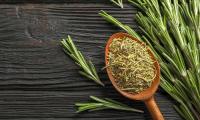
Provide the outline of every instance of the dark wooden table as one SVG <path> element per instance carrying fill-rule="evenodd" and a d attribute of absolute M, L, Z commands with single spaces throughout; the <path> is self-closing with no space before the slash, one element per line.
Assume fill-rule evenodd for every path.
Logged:
<path fill-rule="evenodd" d="M 150 120 L 151 118 L 143 103 L 131 101 L 119 95 L 112 87 L 105 72 L 100 70 L 104 65 L 104 48 L 106 41 L 110 35 L 121 30 L 104 21 L 97 13 L 101 10 L 105 10 L 125 23 L 130 24 L 134 29 L 138 30 L 137 24 L 133 19 L 137 9 L 126 4 L 124 9 L 122 10 L 110 4 L 110 2 L 106 0 L 90 0 L 86 1 L 82 0 L 59 0 L 61 1 L 49 0 L 45 1 L 39 0 L 35 0 L 31 1 L 25 0 L 18 1 L 14 0 L 0 0 L 0 11 L 0 119 L 5 120 L 9 119 L 24 120 L 87 120 Z M 84 54 L 85 55 L 94 62 L 101 77 L 101 78 L 106 85 L 105 89 L 101 87 L 81 76 L 76 72 L 80 69 L 73 63 L 73 61 L 64 54 L 59 44 L 61 38 L 65 38 L 68 34 L 71 35 L 77 45 Z M 113 98 L 136 108 L 144 110 L 144 114 L 129 112 L 110 110 L 99 111 L 95 112 L 76 114 L 75 111 L 74 103 L 88 101 L 90 95 Z M 173 108 L 173 102 L 167 94 L 160 89 L 156 95 L 156 99 L 166 120 L 180 120 L 180 118 Z"/>

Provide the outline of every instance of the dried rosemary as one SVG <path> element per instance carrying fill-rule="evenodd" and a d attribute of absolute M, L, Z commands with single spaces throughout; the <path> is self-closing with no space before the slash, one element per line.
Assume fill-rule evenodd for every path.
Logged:
<path fill-rule="evenodd" d="M 142 45 L 136 41 L 135 41 L 128 37 L 123 37 L 125 38 L 117 38 L 113 40 L 109 47 L 109 54 L 108 58 L 109 60 L 108 67 L 111 69 L 113 77 L 114 77 L 119 88 L 130 93 L 138 93 L 150 87 L 152 82 L 155 77 L 156 73 L 155 72 L 154 62 L 151 58 L 147 50 L 147 46 L 143 45 Z"/>

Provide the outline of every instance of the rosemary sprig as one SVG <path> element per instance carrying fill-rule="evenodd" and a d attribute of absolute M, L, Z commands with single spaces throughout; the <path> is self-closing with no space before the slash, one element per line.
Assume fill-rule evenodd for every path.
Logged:
<path fill-rule="evenodd" d="M 123 0 L 109 0 L 118 6 L 122 8 L 123 8 Z"/>
<path fill-rule="evenodd" d="M 99 78 L 99 77 L 93 64 L 90 60 L 87 61 L 80 51 L 77 49 L 72 40 L 70 36 L 68 35 L 67 39 L 63 39 L 61 40 L 61 44 L 65 53 L 69 55 L 82 70 L 78 72 L 82 75 L 88 78 L 89 79 L 93 80 L 93 81 L 102 86 L 104 86 L 104 85 Z"/>
<path fill-rule="evenodd" d="M 116 101 L 108 98 L 102 99 L 99 98 L 94 96 L 90 96 L 90 97 L 94 102 L 81 103 L 77 103 L 75 104 L 78 108 L 77 112 L 80 113 L 78 112 L 89 111 L 94 111 L 108 109 L 113 109 L 120 110 L 129 111 L 141 113 L 145 113 L 141 110 L 137 110 L 139 109 L 132 108 L 126 105 Z"/>
<path fill-rule="evenodd" d="M 136 38 L 140 39 L 139 35 L 127 25 L 122 24 L 122 23 L 115 18 L 105 12 L 106 11 L 100 10 L 102 11 L 98 14 L 100 15 L 109 22 L 112 23 L 117 26 L 125 30 L 126 32 L 127 30 L 127 34 L 128 33 L 135 36 Z"/>

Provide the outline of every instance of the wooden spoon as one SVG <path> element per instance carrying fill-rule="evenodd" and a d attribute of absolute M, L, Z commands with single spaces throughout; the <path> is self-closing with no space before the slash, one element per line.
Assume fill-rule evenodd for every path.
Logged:
<path fill-rule="evenodd" d="M 117 85 L 109 67 L 106 67 L 107 72 L 110 79 L 110 80 L 117 91 L 123 95 L 124 96 L 130 99 L 135 100 L 139 100 L 143 101 L 146 105 L 151 115 L 154 120 L 164 120 L 164 118 L 159 109 L 154 99 L 154 94 L 156 91 L 159 85 L 160 81 L 160 68 L 159 64 L 156 60 L 153 54 L 149 48 L 147 50 L 153 60 L 157 62 L 154 63 L 154 65 L 156 69 L 156 76 L 152 83 L 152 85 L 147 89 L 137 94 L 132 94 L 121 90 Z M 106 66 L 108 65 L 108 61 L 109 47 L 112 42 L 113 39 L 115 38 L 119 38 L 128 37 L 134 40 L 142 45 L 146 45 L 144 43 L 140 41 L 135 38 L 134 38 L 128 34 L 120 32 L 120 33 L 113 34 L 109 39 L 106 45 L 105 52 L 105 60 Z"/>

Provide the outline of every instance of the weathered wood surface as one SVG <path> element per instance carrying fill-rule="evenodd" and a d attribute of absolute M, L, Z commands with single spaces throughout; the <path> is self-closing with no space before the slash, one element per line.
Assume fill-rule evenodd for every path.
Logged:
<path fill-rule="evenodd" d="M 120 30 L 104 21 L 98 14 L 99 11 L 103 9 L 115 16 L 125 23 L 132 24 L 133 28 L 138 29 L 136 23 L 132 19 L 137 10 L 130 6 L 125 5 L 123 10 L 112 6 L 109 2 L 101 2 L 101 1 L 89 3 L 80 3 L 76 0 L 76 1 L 67 2 L 62 4 L 32 4 L 28 3 L 24 4 L 1 4 L 0 7 L 0 119 L 41 120 L 86 120 L 84 119 L 93 120 L 151 120 L 150 116 L 143 103 L 139 102 L 133 102 L 119 95 L 112 87 L 105 72 L 100 70 L 104 65 L 104 50 L 105 42 L 111 34 L 119 31 Z M 106 83 L 106 88 L 101 87 L 81 76 L 77 73 L 78 67 L 64 54 L 59 45 L 60 39 L 65 37 L 70 34 L 80 49 L 90 59 L 94 62 L 104 83 Z M 75 113 L 74 103 L 88 100 L 89 95 L 93 95 L 101 97 L 108 97 L 118 100 L 145 111 L 145 114 L 141 114 L 129 112 L 109 110 L 78 114 Z M 180 118 L 174 110 L 173 107 L 173 101 L 161 89 L 156 95 L 156 99 L 166 120 L 180 120 Z"/>

